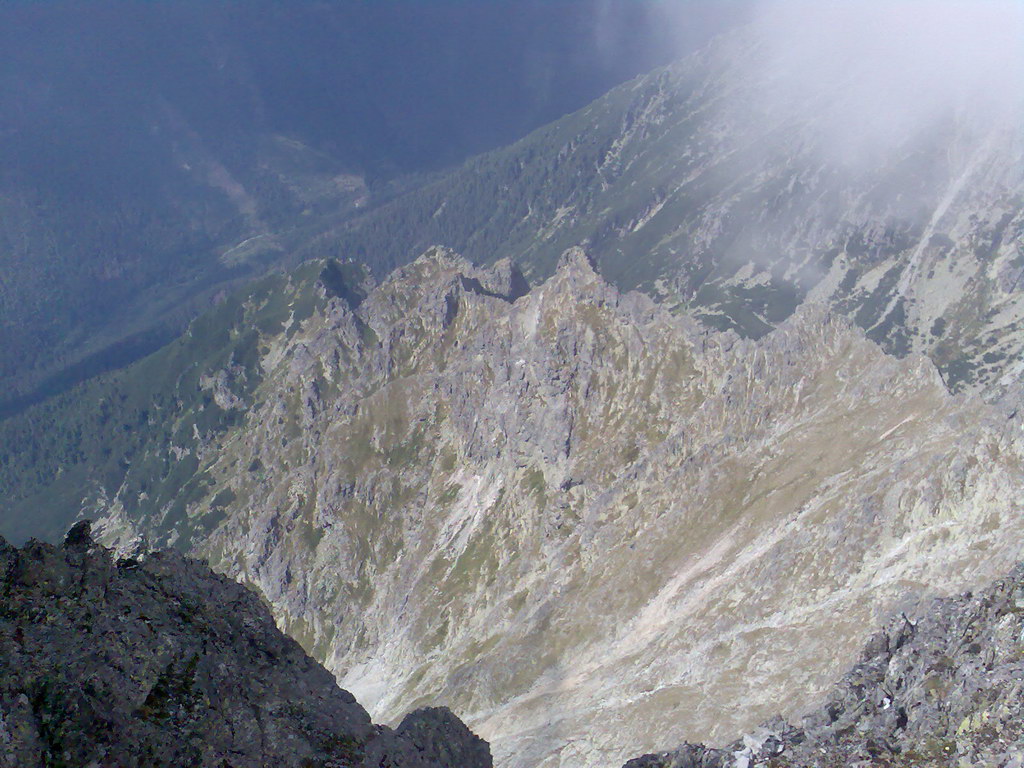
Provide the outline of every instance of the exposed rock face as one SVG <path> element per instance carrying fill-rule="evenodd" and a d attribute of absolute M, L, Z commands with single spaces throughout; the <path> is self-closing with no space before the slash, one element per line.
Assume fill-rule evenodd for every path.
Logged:
<path fill-rule="evenodd" d="M 248 403 L 224 432 L 171 444 L 194 466 L 193 478 L 170 504 L 156 506 L 132 495 L 132 475 L 97 501 L 106 512 L 103 539 L 126 547 L 143 537 L 158 545 L 175 542 L 263 593 L 280 623 L 382 719 L 394 722 L 412 706 L 448 704 L 491 742 L 500 765 L 586 766 L 619 762 L 656 739 L 724 738 L 780 710 L 787 716 L 804 709 L 846 665 L 868 627 L 916 590 L 960 590 L 1006 570 L 1021 556 L 1015 529 L 1024 481 L 1018 420 L 996 415 L 976 398 L 949 395 L 930 360 L 888 357 L 845 319 L 809 304 L 759 342 L 701 329 L 637 294 L 621 294 L 602 279 L 582 251 L 570 250 L 551 279 L 523 296 L 510 267 L 485 271 L 436 248 L 359 299 L 337 297 L 259 342 L 258 372 L 238 394 Z M 157 445 L 131 464 L 178 467 Z"/>
<path fill-rule="evenodd" d="M 965 109 L 958 120 L 945 113 L 902 141 L 867 142 L 869 152 L 855 142 L 836 142 L 833 129 L 837 110 L 847 125 L 880 116 L 852 116 L 843 101 L 873 57 L 851 61 L 841 87 L 832 82 L 813 94 L 789 87 L 807 75 L 779 69 L 753 31 L 720 38 L 704 52 L 621 86 L 584 109 L 534 133 L 507 149 L 485 155 L 436 183 L 345 226 L 338 250 L 326 239 L 322 250 L 337 253 L 371 253 L 387 263 L 405 263 L 434 242 L 452 247 L 478 263 L 509 256 L 524 264 L 534 282 L 552 273 L 559 252 L 569 245 L 585 243 L 609 279 L 622 288 L 638 287 L 670 304 L 684 305 L 708 323 L 756 337 L 779 325 L 809 298 L 850 319 L 893 354 L 928 354 L 952 387 L 998 391 L 1021 378 L 1024 343 L 1024 134 L 1020 117 L 996 120 Z"/>
<path fill-rule="evenodd" d="M 647 755 L 627 762 L 625 768 L 745 768 L 751 765 L 769 765 L 778 768 L 832 768 L 836 766 L 889 766 L 896 768 L 947 766 L 961 768 L 1023 765 L 1024 757 L 1024 566 L 1017 566 L 1010 575 L 977 593 L 931 601 L 897 618 L 870 639 L 858 663 L 829 693 L 825 704 L 804 717 L 798 727 L 777 718 L 728 748 L 713 749 L 700 745 L 686 745 L 673 752 Z"/>
<path fill-rule="evenodd" d="M 476 736 L 449 710 L 443 707 L 427 707 L 416 710 L 405 717 L 395 731 L 398 741 L 410 743 L 425 764 L 455 768 L 478 766 L 484 768 L 491 765 L 490 751 L 486 742 Z M 375 763 L 368 761 L 372 765 L 380 765 L 379 761 Z"/>
<path fill-rule="evenodd" d="M 490 768 L 488 747 L 445 709 L 410 713 L 397 732 L 372 724 L 365 710 L 292 640 L 278 631 L 268 611 L 253 592 L 174 552 L 155 552 L 140 560 L 118 559 L 91 540 L 88 523 L 78 524 L 60 548 L 33 541 L 18 551 L 0 539 L 0 767 L 15 768 L 42 766 L 204 766 L 224 768 L 381 766 L 427 768 Z"/>

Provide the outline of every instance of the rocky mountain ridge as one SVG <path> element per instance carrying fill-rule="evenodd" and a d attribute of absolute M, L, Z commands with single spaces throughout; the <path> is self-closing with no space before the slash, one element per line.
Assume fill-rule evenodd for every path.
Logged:
<path fill-rule="evenodd" d="M 92 541 L 88 522 L 76 524 L 60 548 L 34 541 L 17 550 L 0 539 L 0 764 L 6 768 L 118 765 L 125 768 L 166 766 L 338 768 L 349 766 L 404 768 L 491 768 L 489 748 L 446 709 L 422 709 L 408 715 L 396 730 L 374 725 L 349 693 L 338 688 L 330 675 L 276 628 L 266 608 L 252 592 L 173 551 L 147 553 L 140 559 L 117 559 Z"/>
<path fill-rule="evenodd" d="M 125 455 L 122 479 L 91 494 L 82 509 L 102 515 L 101 538 L 123 549 L 173 543 L 263 593 L 280 623 L 385 722 L 416 706 L 445 701 L 490 742 L 501 765 L 606 765 L 675 734 L 723 738 L 778 711 L 790 715 L 824 689 L 861 641 L 862 626 L 885 615 L 914 591 L 956 590 L 1006 571 L 1021 553 L 1012 532 L 1022 475 L 1020 425 L 972 396 L 949 394 L 930 360 L 890 358 L 845 319 L 808 305 L 759 342 L 705 329 L 638 294 L 621 294 L 598 275 L 582 250 L 570 250 L 550 280 L 527 292 L 511 263 L 483 270 L 436 248 L 372 289 L 319 267 L 274 294 L 281 321 L 263 326 L 248 355 L 189 375 L 206 399 L 174 414 L 167 440 Z M 254 298 L 226 338 L 241 339 L 260 305 Z"/>
<path fill-rule="evenodd" d="M 550 275 L 563 249 L 583 243 L 608 279 L 622 289 L 639 288 L 672 306 L 683 306 L 709 324 L 756 338 L 778 326 L 806 300 L 822 303 L 850 319 L 892 354 L 928 354 L 950 386 L 1001 394 L 1020 380 L 1023 308 L 1020 276 L 1024 267 L 1024 150 L 1020 111 L 996 115 L 949 109 L 910 133 L 863 144 L 835 136 L 835 123 L 861 124 L 868 137 L 885 115 L 857 113 L 845 102 L 846 90 L 825 85 L 811 92 L 786 87 L 802 75 L 779 69 L 755 29 L 726 34 L 698 53 L 612 90 L 606 96 L 508 147 L 477 158 L 443 179 L 330 231 L 304 249 L 308 254 L 362 257 L 382 275 L 438 242 L 481 264 L 509 256 L 521 263 L 533 284 Z M 853 60 L 843 77 L 855 84 L 870 60 Z"/>
<path fill-rule="evenodd" d="M 174 339 L 219 293 L 281 265 L 294 266 L 293 254 L 325 230 L 423 183 L 465 157 L 506 143 L 584 103 L 616 84 L 669 58 L 673 32 L 632 1 L 574 0 L 556 5 L 500 1 L 471 6 L 425 5 L 404 9 L 350 2 L 283 7 L 270 0 L 225 7 L 187 0 L 157 6 L 97 0 L 85 8 L 75 2 L 0 5 L 0 418 L 106 370 L 121 368 Z M 723 13 L 709 9 L 689 46 L 721 26 Z"/>

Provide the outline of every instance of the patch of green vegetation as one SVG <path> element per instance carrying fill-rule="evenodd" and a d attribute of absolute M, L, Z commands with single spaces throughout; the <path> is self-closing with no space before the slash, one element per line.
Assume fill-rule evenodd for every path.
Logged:
<path fill-rule="evenodd" d="M 438 616 L 438 620 L 423 637 L 423 648 L 427 650 L 433 649 L 442 645 L 448 636 L 450 623 L 448 615 Z"/>
<path fill-rule="evenodd" d="M 451 474 L 455 468 L 457 460 L 457 456 L 454 450 L 450 447 L 446 446 L 443 450 L 438 461 L 438 466 L 441 472 L 445 474 Z"/>
<path fill-rule="evenodd" d="M 59 539 L 97 483 L 109 494 L 123 488 L 121 498 L 129 515 L 142 516 L 166 512 L 165 526 L 183 524 L 190 506 L 204 499 L 214 481 L 201 474 L 197 448 L 244 421 L 244 409 L 224 409 L 215 402 L 211 389 L 217 376 L 244 405 L 250 402 L 263 377 L 259 353 L 271 335 L 280 333 L 295 306 L 312 307 L 324 301 L 318 278 L 325 265 L 306 266 L 295 276 L 272 275 L 230 296 L 191 324 L 187 333 L 155 353 L 118 372 L 99 377 L 0 422 L 0 486 L 6 490 L 0 501 L 0 534 L 18 542 L 29 536 Z M 258 458 L 248 469 L 259 472 Z M 201 523 L 206 528 L 215 517 Z M 178 540 L 187 547 L 187 536 Z"/>
<path fill-rule="evenodd" d="M 638 443 L 634 441 L 623 448 L 621 455 L 621 461 L 622 465 L 627 466 L 636 461 L 639 456 L 640 450 Z"/>
<path fill-rule="evenodd" d="M 892 768 L 934 768 L 934 766 L 952 765 L 957 763 L 957 752 L 955 740 L 929 737 L 919 746 L 908 749 L 899 755 L 891 758 L 888 764 Z"/>
<path fill-rule="evenodd" d="M 746 336 L 758 338 L 770 331 L 775 325 L 790 316 L 805 296 L 797 285 L 784 280 L 773 278 L 766 284 L 723 286 L 713 283 L 704 283 L 693 300 L 694 307 L 705 307 L 716 311 L 702 315 L 714 326 L 722 330 L 734 330 Z"/>
<path fill-rule="evenodd" d="M 617 147 L 617 140 L 652 106 L 680 115 L 700 114 L 690 89 L 661 81 L 675 77 L 663 71 L 611 92 L 596 103 L 540 129 L 515 144 L 474 158 L 446 176 L 352 221 L 331 241 L 321 241 L 312 253 L 319 256 L 350 257 L 373 264 L 376 275 L 384 275 L 397 265 L 407 263 L 433 243 L 444 243 L 476 263 L 488 263 L 507 256 L 516 257 L 532 281 L 549 275 L 563 249 L 587 240 L 605 275 L 626 289 L 646 285 L 679 262 L 678 253 L 687 253 L 683 223 L 698 214 L 693 198 L 705 192 L 698 181 L 690 198 L 671 194 L 685 165 L 676 149 L 690 139 L 696 128 L 692 120 L 669 121 L 658 127 L 648 126 L 645 146 Z M 660 201 L 663 210 L 638 228 L 632 224 L 652 210 L 653 201 Z"/>
<path fill-rule="evenodd" d="M 431 663 L 420 665 L 405 682 L 403 687 L 406 692 L 414 690 L 422 681 L 426 674 L 431 669 Z"/>
<path fill-rule="evenodd" d="M 386 452 L 385 460 L 389 466 L 400 467 L 412 465 L 417 462 L 425 446 L 426 429 L 418 426 L 407 439 L 399 442 Z"/>
<path fill-rule="evenodd" d="M 540 508 L 546 507 L 546 497 L 547 487 L 545 478 L 543 472 L 536 468 L 530 468 L 524 474 L 521 481 L 521 487 L 526 491 L 534 495 Z"/>
<path fill-rule="evenodd" d="M 854 318 L 856 323 L 864 329 L 868 329 L 885 319 L 881 316 L 888 308 L 893 292 L 902 273 L 902 265 L 896 264 L 889 269 L 879 281 L 874 290 L 863 298 Z"/>
<path fill-rule="evenodd" d="M 229 488 L 225 488 L 219 492 L 213 499 L 210 504 L 211 508 L 224 508 L 228 506 L 236 500 L 237 496 L 233 490 Z"/>
<path fill-rule="evenodd" d="M 457 499 L 462 487 L 459 483 L 453 483 L 447 487 L 438 498 L 438 504 L 445 506 L 451 505 Z"/>
<path fill-rule="evenodd" d="M 160 674 L 145 700 L 135 714 L 143 720 L 160 723 L 172 719 L 178 710 L 182 710 L 186 713 L 197 705 L 202 696 L 196 692 L 195 681 L 195 674 L 198 663 L 198 656 L 192 656 L 183 668 L 178 669 L 173 662 Z"/>

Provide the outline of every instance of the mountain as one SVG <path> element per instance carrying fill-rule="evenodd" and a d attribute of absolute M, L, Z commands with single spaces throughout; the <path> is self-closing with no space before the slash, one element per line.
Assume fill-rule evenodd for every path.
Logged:
<path fill-rule="evenodd" d="M 742 768 L 757 764 L 794 768 L 866 765 L 905 768 L 955 766 L 1017 766 L 1024 760 L 1021 744 L 1021 680 L 1024 675 L 1019 615 L 1024 605 L 1024 568 L 1017 566 L 1012 573 L 975 593 L 925 602 L 912 612 L 893 619 L 869 640 L 858 662 L 829 693 L 824 704 L 804 716 L 799 727 L 776 718 L 724 750 L 688 744 L 673 752 L 647 755 L 627 762 L 625 768 Z"/>
<path fill-rule="evenodd" d="M 500 146 L 598 96 L 608 88 L 666 60 L 678 46 L 691 46 L 723 24 L 723 12 L 697 7 L 682 39 L 636 3 L 600 0 L 466 3 L 256 2 L 215 4 L 186 0 L 156 4 L 126 0 L 91 0 L 86 2 L 4 3 L 0 15 L 0 415 L 143 356 L 175 338 L 221 289 L 262 274 L 321 231 L 425 181 L 471 154 Z"/>
<path fill-rule="evenodd" d="M 928 354 L 950 387 L 1000 392 L 1017 387 L 1022 346 L 1021 276 L 1024 272 L 1024 149 L 1019 112 L 948 107 L 900 132 L 876 126 L 888 118 L 871 112 L 882 96 L 856 101 L 858 77 L 885 88 L 869 75 L 872 59 L 854 55 L 841 74 L 850 87 L 793 88 L 791 82 L 803 75 L 775 63 L 762 36 L 747 28 L 725 36 L 694 55 L 618 87 L 595 102 L 508 147 L 468 161 L 461 169 L 322 235 L 303 249 L 308 254 L 358 259 L 375 266 L 381 276 L 436 243 L 450 247 L 478 264 L 514 257 L 533 283 L 550 274 L 562 250 L 582 243 L 611 281 L 622 289 L 638 288 L 715 326 L 756 338 L 777 327 L 809 298 L 852 319 L 891 354 Z"/>
<path fill-rule="evenodd" d="M 654 743 L 727 737 L 780 711 L 786 716 L 810 706 L 862 641 L 861 631 L 917 592 L 959 589 L 1008 570 L 1021 553 L 1013 533 L 1023 477 L 1019 421 L 973 395 L 948 393 L 933 363 L 921 356 L 889 357 L 841 314 L 807 304 L 759 341 L 705 328 L 638 293 L 622 294 L 601 277 L 581 249 L 569 250 L 550 279 L 531 290 L 509 261 L 483 270 L 443 249 L 433 249 L 374 287 L 357 267 L 320 262 L 237 295 L 162 353 L 3 423 L 4 524 L 29 529 L 66 524 L 69 509 L 100 517 L 100 538 L 123 552 L 173 544 L 251 586 L 267 598 L 278 623 L 385 722 L 416 706 L 443 701 L 488 740 L 502 766 L 597 765 L 620 761 Z"/>
<path fill-rule="evenodd" d="M 88 522 L 76 524 L 60 548 L 34 541 L 17 550 L 0 539 L 0 649 L 4 662 L 0 677 L 0 765 L 12 768 L 97 765 L 261 768 L 268 765 L 319 768 L 350 766 L 408 768 L 491 768 L 488 747 L 445 709 L 423 709 L 409 714 L 397 730 L 372 725 L 366 712 L 328 674 L 276 628 L 266 608 L 252 592 L 173 551 L 150 553 L 143 559 L 117 559 L 91 540 Z"/>
<path fill-rule="evenodd" d="M 1020 400 L 1023 153 L 1014 113 L 945 109 L 893 129 L 851 88 L 787 89 L 761 38 L 740 31 L 686 60 L 634 80 L 572 115 L 358 215 L 325 220 L 295 239 L 287 257 L 305 262 L 223 296 L 176 341 L 132 365 L 96 378 L 0 422 L 0 525 L 8 537 L 57 536 L 79 515 L 98 519 L 96 536 L 123 556 L 172 545 L 253 588 L 267 600 L 276 622 L 383 721 L 394 722 L 410 708 L 443 702 L 492 743 L 497 762 L 510 768 L 615 765 L 653 746 L 729 739 L 776 713 L 790 719 L 812 709 L 863 642 L 866 627 L 931 595 L 970 589 L 1008 571 L 1020 557 L 1016 503 L 1023 485 Z M 840 762 L 870 748 L 845 731 L 833 756 Z M 869 75 L 874 58 L 854 55 L 845 74 L 854 85 Z"/>
<path fill-rule="evenodd" d="M 402 5 L 260 3 L 209 9 L 208 4 L 13 4 L 5 8 L 4 69 L 15 74 L 0 82 L 0 258 L 6 259 L 0 297 L 4 413 L 140 357 L 172 339 L 225 288 L 279 265 L 316 257 L 363 260 L 379 278 L 438 243 L 481 263 L 514 257 L 534 284 L 550 274 L 564 248 L 583 243 L 618 288 L 640 288 L 717 326 L 756 338 L 782 322 L 808 296 L 825 302 L 853 320 L 893 354 L 927 353 L 950 386 L 1000 393 L 1015 388 L 1020 347 L 1021 204 L 1024 168 L 1019 115 L 952 105 L 901 134 L 886 127 L 885 92 L 869 57 L 853 56 L 841 73 L 850 88 L 789 89 L 797 74 L 776 67 L 756 31 L 735 31 L 694 55 L 627 83 L 580 110 L 447 173 L 443 166 L 516 137 L 730 24 L 742 11 L 690 5 L 689 39 L 672 47 L 668 29 L 633 3 L 571 3 Z"/>

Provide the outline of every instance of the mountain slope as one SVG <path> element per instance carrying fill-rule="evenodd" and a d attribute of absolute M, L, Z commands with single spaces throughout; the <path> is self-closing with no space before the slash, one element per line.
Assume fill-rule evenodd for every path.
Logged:
<path fill-rule="evenodd" d="M 84 494 L 120 491 L 141 506 L 162 506 L 179 498 L 182 512 L 195 487 L 194 468 L 187 460 L 193 443 L 226 429 L 240 418 L 246 395 L 261 381 L 260 342 L 263 336 L 289 335 L 334 293 L 357 300 L 365 274 L 359 267 L 312 264 L 289 275 L 271 275 L 227 297 L 190 326 L 186 334 L 134 366 L 95 379 L 0 423 L 0 481 L 5 509 L 0 518 L 0 533 L 18 542 L 33 537 L 57 540 L 81 506 Z M 218 395 L 229 381 L 234 391 L 226 401 Z M 316 287 L 320 275 L 332 288 L 330 293 Z M 31 508 L 31 516 L 14 512 Z"/>
<path fill-rule="evenodd" d="M 926 357 L 889 358 L 844 319 L 808 305 L 758 342 L 704 329 L 637 294 L 618 294 L 579 250 L 567 252 L 553 278 L 530 292 L 507 262 L 488 272 L 436 248 L 371 290 L 321 264 L 234 306 L 219 354 L 173 378 L 177 395 L 145 414 L 155 438 L 108 457 L 108 479 L 84 465 L 60 467 L 88 514 L 103 514 L 102 536 L 125 550 L 169 542 L 209 559 L 213 567 L 256 587 L 270 601 L 278 621 L 384 720 L 434 700 L 449 703 L 491 742 L 500 762 L 509 765 L 595 765 L 635 754 L 642 745 L 695 734 L 715 739 L 781 709 L 788 714 L 821 690 L 860 641 L 861 627 L 917 589 L 953 589 L 1007 569 L 1020 553 L 1013 531 L 1021 482 L 1020 422 L 997 414 L 974 397 L 951 396 Z M 64 421 L 59 408 L 25 421 L 27 434 Z M 99 423 L 116 434 L 139 415 L 130 408 Z M 123 392 L 146 392 L 129 370 L 115 385 Z M 11 498 L 3 519 L 17 519 L 21 501 Z M 13 437 L 7 462 L 22 461 Z M 275 322 L 253 322 L 273 306 Z M 202 344 L 201 326 L 183 344 Z"/>
<path fill-rule="evenodd" d="M 884 117 L 851 114 L 844 88 L 830 87 L 808 93 L 786 89 L 797 76 L 766 61 L 764 41 L 750 29 L 720 38 L 699 54 L 625 84 L 581 110 L 539 130 L 514 145 L 476 158 L 454 173 L 328 233 L 304 249 L 309 254 L 362 258 L 382 275 L 439 242 L 479 263 L 514 257 L 534 282 L 549 275 L 564 248 L 583 243 L 601 265 L 602 273 L 621 288 L 641 287 L 671 304 L 690 308 L 707 323 L 757 338 L 784 320 L 809 296 L 851 318 L 892 354 L 929 354 L 950 386 L 1002 390 L 1018 378 L 1022 338 L 1021 276 L 1024 272 L 1024 153 L 1018 116 L 944 112 L 907 135 L 864 146 L 834 139 L 834 121 L 862 119 L 867 136 Z M 855 84 L 870 61 L 860 56 L 843 75 Z"/>
<path fill-rule="evenodd" d="M 277 631 L 265 606 L 250 591 L 173 552 L 150 553 L 142 560 L 114 558 L 91 540 L 88 522 L 75 525 L 60 548 L 34 541 L 17 551 L 0 539 L 0 707 L 0 766 L 11 767 L 108 765 L 260 768 L 269 765 L 320 768 L 348 766 L 430 768 L 490 768 L 488 747 L 446 710 L 423 710 L 410 714 L 396 731 L 372 725 L 365 711 L 289 638 Z"/>
<path fill-rule="evenodd" d="M 651 754 L 629 761 L 625 768 L 738 768 L 763 763 L 780 768 L 827 768 L 857 765 L 920 768 L 927 766 L 1018 766 L 1024 759 L 1021 747 L 1024 667 L 1020 613 L 1024 603 L 1024 568 L 1017 566 L 1010 575 L 973 593 L 926 602 L 893 620 L 869 640 L 858 662 L 828 694 L 825 703 L 802 717 L 798 727 L 776 718 L 724 750 L 688 744 L 671 753 Z"/>
<path fill-rule="evenodd" d="M 606 1 L 435 3 L 407 7 L 347 1 L 285 5 L 269 0 L 226 6 L 188 0 L 157 4 L 94 0 L 88 2 L 6 3 L 0 6 L 0 384 L 0 414 L 141 357 L 177 336 L 223 286 L 260 275 L 322 230 L 424 181 L 422 177 L 521 135 L 584 104 L 616 84 L 669 58 L 674 33 L 633 2 Z M 701 38 L 722 25 L 722 11 L 696 9 L 691 37 Z"/>

